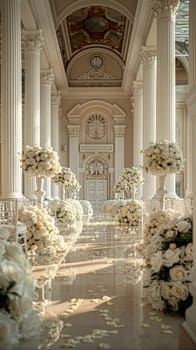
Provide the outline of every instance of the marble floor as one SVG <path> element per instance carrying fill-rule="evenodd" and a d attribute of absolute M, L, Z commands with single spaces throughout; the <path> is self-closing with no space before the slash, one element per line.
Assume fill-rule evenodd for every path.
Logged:
<path fill-rule="evenodd" d="M 150 306 L 145 303 L 142 285 L 142 260 L 136 249 L 137 244 L 142 240 L 142 233 L 121 228 L 114 222 L 103 222 L 99 217 L 97 220 L 84 224 L 82 231 L 72 245 L 69 252 L 60 265 L 43 265 L 33 267 L 33 274 L 39 280 L 40 291 L 36 307 L 41 311 L 44 321 L 44 326 L 41 335 L 30 342 L 20 344 L 19 350 L 49 349 L 54 350 L 72 348 L 80 350 L 111 349 L 116 350 L 192 350 L 196 348 L 186 334 L 182 326 L 184 318 L 175 314 L 169 315 L 152 310 Z M 70 231 L 62 233 L 67 241 L 70 237 Z"/>

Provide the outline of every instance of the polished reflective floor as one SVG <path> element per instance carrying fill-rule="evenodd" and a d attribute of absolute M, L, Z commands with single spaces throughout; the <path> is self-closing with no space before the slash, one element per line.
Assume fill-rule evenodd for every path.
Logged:
<path fill-rule="evenodd" d="M 119 227 L 118 223 L 105 221 L 101 218 L 96 218 L 94 221 L 84 224 L 80 234 L 74 236 L 71 230 L 61 231 L 66 240 L 70 242 L 70 250 L 66 257 L 59 264 L 43 265 L 37 265 L 33 267 L 33 274 L 38 279 L 39 289 L 39 297 L 35 305 L 41 311 L 44 322 L 41 335 L 30 342 L 21 344 L 17 349 L 49 349 L 53 350 L 74 348 L 80 350 L 110 349 L 117 350 L 178 350 L 194 350 L 194 346 L 182 328 L 183 318 L 175 314 L 169 315 L 152 310 L 145 302 L 142 284 L 142 266 L 143 262 L 136 246 L 142 241 L 142 230 L 134 231 Z"/>

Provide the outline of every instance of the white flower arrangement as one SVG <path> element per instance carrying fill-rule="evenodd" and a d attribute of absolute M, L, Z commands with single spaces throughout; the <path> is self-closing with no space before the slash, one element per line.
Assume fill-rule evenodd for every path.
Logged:
<path fill-rule="evenodd" d="M 14 348 L 18 344 L 21 342 L 34 337 L 40 333 L 41 320 L 40 316 L 33 307 L 33 302 L 36 295 L 36 282 L 32 277 L 32 269 L 30 263 L 26 258 L 22 249 L 21 245 L 16 242 L 6 240 L 10 234 L 1 230 L 0 233 L 0 327 L 1 331 L 0 342 L 0 348 L 5 350 Z M 31 327 L 27 326 L 31 323 Z"/>
<path fill-rule="evenodd" d="M 183 157 L 182 152 L 179 148 L 174 142 L 170 142 L 164 139 L 159 142 L 152 144 L 146 149 L 143 152 L 143 167 L 146 172 L 155 175 L 166 175 L 172 173 L 176 173 L 182 170 L 183 166 Z"/>
<path fill-rule="evenodd" d="M 61 252 L 67 252 L 67 245 L 64 241 L 62 236 L 59 234 L 59 230 L 55 225 L 55 220 L 48 213 L 46 209 L 40 209 L 35 206 L 25 206 L 20 208 L 18 214 L 19 220 L 27 225 L 27 247 L 29 251 L 34 250 L 38 256 L 45 255 L 49 257 L 54 257 Z"/>
<path fill-rule="evenodd" d="M 70 168 L 62 167 L 61 167 L 59 172 L 55 174 L 52 178 L 52 181 L 58 185 L 64 186 L 65 187 L 65 191 L 69 193 L 75 193 L 80 191 L 81 186 L 77 180 L 75 175 Z"/>
<path fill-rule="evenodd" d="M 55 175 L 60 169 L 60 167 L 59 158 L 57 154 L 52 148 L 53 147 L 48 147 L 30 146 L 28 144 L 22 154 L 21 165 L 22 169 L 29 175 L 32 176 L 40 176 L 51 177 Z"/>
<path fill-rule="evenodd" d="M 113 191 L 114 193 L 119 194 L 124 192 L 124 188 L 121 183 L 119 179 L 119 181 L 115 186 L 114 184 Z"/>
<path fill-rule="evenodd" d="M 118 213 L 118 220 L 120 224 L 127 224 L 130 226 L 138 226 L 142 224 L 142 205 L 141 201 L 137 200 L 130 200 L 126 205 L 121 208 L 120 209 Z"/>
<path fill-rule="evenodd" d="M 82 206 L 78 200 L 70 199 L 66 199 L 68 200 L 60 201 L 54 201 L 53 208 L 53 214 L 54 214 L 56 218 L 56 222 L 57 226 L 60 224 L 67 224 L 71 225 L 76 223 L 76 221 L 81 221 L 82 219 L 83 214 L 83 210 Z"/>
<path fill-rule="evenodd" d="M 144 280 L 144 286 L 146 289 L 146 295 L 147 301 L 151 304 L 154 309 L 168 312 L 172 311 L 184 314 L 185 310 L 192 304 L 192 297 L 190 291 L 190 286 L 193 263 L 192 225 L 192 219 L 189 217 L 181 217 L 170 210 L 167 211 L 160 211 L 150 215 L 146 224 L 145 223 L 144 240 L 144 248 L 143 252 L 145 261 Z"/>
<path fill-rule="evenodd" d="M 113 191 L 116 193 L 120 193 L 124 191 L 127 192 L 129 192 L 133 186 L 143 183 L 144 180 L 142 174 L 141 170 L 134 166 L 130 168 L 125 168 L 122 173 L 117 184 L 116 186 L 115 184 Z"/>

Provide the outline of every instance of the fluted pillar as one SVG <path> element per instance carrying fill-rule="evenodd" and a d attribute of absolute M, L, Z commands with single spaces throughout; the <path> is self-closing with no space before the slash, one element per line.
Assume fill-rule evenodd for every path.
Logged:
<path fill-rule="evenodd" d="M 196 179 L 196 136 L 195 138 L 196 132 L 196 63 L 195 59 L 196 55 L 196 34 L 195 30 L 196 26 L 196 4 L 195 0 L 190 0 L 189 29 L 189 60 L 190 64 L 189 77 L 189 92 L 187 102 L 189 117 L 191 121 L 192 133 L 192 138 L 191 136 L 192 144 L 192 179 Z M 193 302 L 191 306 L 186 310 L 184 326 L 185 329 L 190 336 L 196 345 L 196 224 L 196 181 L 193 181 L 192 185 L 193 197 L 193 258 L 194 256 L 192 279 L 191 290 L 193 297 Z"/>
<path fill-rule="evenodd" d="M 20 162 L 22 151 L 22 98 L 21 83 L 22 79 L 21 52 L 21 0 L 8 0 L 1 2 L 1 84 L 1 171 L 2 193 L 2 197 L 6 197 L 15 198 L 22 197 L 22 170 L 20 166 Z"/>
<path fill-rule="evenodd" d="M 124 142 L 126 125 L 114 125 L 115 143 L 115 183 L 116 185 L 118 181 L 121 174 L 122 174 L 124 167 Z"/>
<path fill-rule="evenodd" d="M 132 100 L 133 108 L 133 165 L 138 168 L 140 166 L 142 166 L 143 160 L 142 154 L 141 152 L 143 149 L 143 83 L 139 81 L 134 81 L 133 84 L 133 96 Z M 141 184 L 139 184 L 138 189 L 136 196 L 139 199 L 141 199 L 143 193 L 143 189 Z"/>
<path fill-rule="evenodd" d="M 167 139 L 171 142 L 176 142 L 176 111 L 175 88 L 175 21 L 176 11 L 179 4 L 179 0 L 153 0 L 153 9 L 157 19 L 157 129 L 157 141 L 163 139 Z M 176 198 L 175 185 L 175 175 L 168 175 L 167 184 L 167 196 L 171 198 Z"/>
<path fill-rule="evenodd" d="M 33 146 L 34 145 L 40 145 L 40 51 L 42 47 L 43 43 L 43 38 L 41 30 L 34 31 L 23 31 L 23 46 L 25 57 L 25 101 L 24 124 L 24 146 L 27 145 Z M 36 187 L 35 179 L 25 174 L 24 175 L 24 193 L 27 198 L 32 199 L 34 198 L 34 194 Z"/>
<path fill-rule="evenodd" d="M 80 126 L 78 125 L 68 125 L 69 144 L 69 166 L 73 172 L 76 176 L 76 177 L 79 182 L 79 142 Z"/>
<path fill-rule="evenodd" d="M 156 54 L 154 49 L 149 47 L 142 47 L 140 54 L 141 56 L 141 60 L 143 64 L 143 148 L 145 149 L 149 146 L 151 142 L 156 142 Z M 156 177 L 144 171 L 143 175 L 144 179 L 143 192 L 143 200 L 147 200 L 151 199 L 154 195 L 156 191 Z"/>
<path fill-rule="evenodd" d="M 41 75 L 40 96 L 41 100 L 40 107 L 40 145 L 43 147 L 47 146 L 51 146 L 51 89 L 52 83 L 54 79 L 54 75 L 52 69 L 41 70 Z M 45 179 L 45 184 L 46 198 L 49 199 L 51 198 L 51 181 L 50 177 Z"/>
<path fill-rule="evenodd" d="M 60 158 L 60 141 L 59 134 L 60 136 L 59 127 L 59 109 L 61 97 L 59 92 L 58 91 L 56 92 L 52 92 L 51 105 L 51 144 L 53 148 L 57 153 L 59 156 Z M 51 185 L 52 198 L 57 199 L 61 198 L 60 197 L 60 190 L 59 186 L 52 182 Z"/>

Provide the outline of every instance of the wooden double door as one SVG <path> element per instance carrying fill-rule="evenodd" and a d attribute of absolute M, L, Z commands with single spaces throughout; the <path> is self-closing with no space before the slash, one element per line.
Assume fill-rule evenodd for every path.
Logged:
<path fill-rule="evenodd" d="M 86 186 L 87 184 L 87 200 L 90 201 L 95 213 L 99 213 L 103 204 L 104 201 L 107 200 L 107 179 L 101 179 L 95 178 L 93 179 L 87 179 L 86 182 L 87 180 Z"/>

